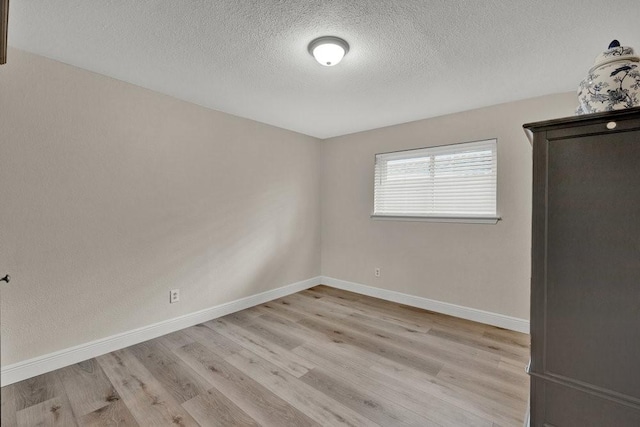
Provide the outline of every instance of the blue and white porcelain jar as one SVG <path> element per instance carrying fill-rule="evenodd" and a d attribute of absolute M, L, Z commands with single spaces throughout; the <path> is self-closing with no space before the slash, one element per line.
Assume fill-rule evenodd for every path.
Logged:
<path fill-rule="evenodd" d="M 618 40 L 613 40 L 606 51 L 597 56 L 593 67 L 589 71 L 587 77 L 581 82 L 577 91 L 579 104 L 575 114 L 585 114 L 631 108 L 640 105 L 640 57 L 636 55 L 631 47 L 621 46 Z"/>

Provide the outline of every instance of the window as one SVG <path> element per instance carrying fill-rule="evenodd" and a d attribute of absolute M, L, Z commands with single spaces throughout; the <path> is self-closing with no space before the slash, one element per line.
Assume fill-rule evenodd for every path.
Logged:
<path fill-rule="evenodd" d="M 496 209 L 497 163 L 497 139 L 388 153 L 377 154 L 375 160 L 374 209 L 373 218 L 407 218 L 443 220 L 467 222 L 490 222 L 495 223 L 498 219 Z"/>

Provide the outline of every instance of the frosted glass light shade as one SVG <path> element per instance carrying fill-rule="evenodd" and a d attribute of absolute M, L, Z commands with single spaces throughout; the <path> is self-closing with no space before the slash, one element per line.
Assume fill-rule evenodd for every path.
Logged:
<path fill-rule="evenodd" d="M 328 36 L 326 37 L 321 37 L 312 41 L 309 45 L 309 51 L 320 64 L 324 66 L 333 66 L 339 63 L 349 50 L 349 46 L 347 42 L 342 39 L 335 37 Z"/>

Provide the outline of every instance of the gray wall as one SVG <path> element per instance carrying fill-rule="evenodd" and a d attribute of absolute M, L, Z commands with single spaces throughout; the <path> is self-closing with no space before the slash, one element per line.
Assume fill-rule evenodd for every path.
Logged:
<path fill-rule="evenodd" d="M 0 274 L 9 273 L 14 277 L 10 285 L 1 284 L 1 329 L 3 366 L 317 276 L 320 272 L 319 199 L 320 140 L 214 111 L 17 50 L 11 50 L 11 61 L 0 69 Z M 168 305 L 169 289 L 181 288 L 181 303 Z"/>
<path fill-rule="evenodd" d="M 577 101 L 572 92 L 489 107 L 325 140 L 323 145 L 322 188 L 322 275 L 353 282 L 524 319 L 529 319 L 530 238 L 531 228 L 531 147 L 522 129 L 522 124 L 538 120 L 572 115 Z M 373 206 L 373 171 L 375 153 L 487 139 L 498 138 L 498 212 L 504 219 L 495 225 L 386 221 L 369 219 Z M 374 277 L 375 267 L 381 267 L 381 278 Z"/>

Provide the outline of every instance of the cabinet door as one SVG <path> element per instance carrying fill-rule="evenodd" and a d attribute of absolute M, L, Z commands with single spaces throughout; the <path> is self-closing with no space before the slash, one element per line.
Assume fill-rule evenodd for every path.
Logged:
<path fill-rule="evenodd" d="M 544 373 L 592 387 L 630 397 L 632 401 L 640 401 L 640 131 L 628 132 L 566 138 L 548 141 L 547 173 L 545 322 L 544 329 L 545 344 Z"/>

